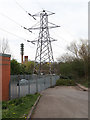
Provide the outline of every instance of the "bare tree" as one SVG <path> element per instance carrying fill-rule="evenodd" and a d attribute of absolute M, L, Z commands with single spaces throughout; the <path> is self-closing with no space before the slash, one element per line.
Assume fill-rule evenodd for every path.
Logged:
<path fill-rule="evenodd" d="M 88 40 L 80 40 L 80 43 L 76 44 L 78 43 L 73 42 L 70 44 L 71 45 L 67 47 L 68 52 L 69 51 L 68 55 L 67 53 L 62 55 L 62 56 L 58 58 L 58 61 L 63 62 L 69 62 L 77 59 L 78 60 L 83 60 L 85 73 L 85 78 L 88 79 L 88 63 L 90 66 L 88 55 L 89 54 L 88 51 Z"/>
<path fill-rule="evenodd" d="M 73 42 L 70 44 L 71 45 L 67 47 L 67 50 L 73 54 L 76 58 L 79 58 L 79 53 L 78 55 L 79 51 L 79 47 L 77 43 Z"/>
<path fill-rule="evenodd" d="M 0 47 L 1 51 L 0 52 L 4 54 L 10 52 L 8 41 L 7 39 L 3 38 L 2 43 L 0 43 L 1 44 Z"/>
<path fill-rule="evenodd" d="M 67 50 L 72 53 L 72 56 L 73 54 L 76 58 L 86 60 L 88 57 L 88 40 L 80 40 L 80 43 L 78 44 L 74 42 L 71 43 L 70 46 L 67 47 Z"/>
<path fill-rule="evenodd" d="M 80 58 L 84 60 L 85 61 L 89 60 L 88 59 L 88 41 L 87 40 L 85 41 L 86 40 L 81 40 L 81 43 L 79 53 Z"/>
<path fill-rule="evenodd" d="M 75 56 L 73 56 L 67 53 L 64 54 L 58 58 L 56 59 L 60 62 L 70 62 L 74 60 L 75 58 Z"/>

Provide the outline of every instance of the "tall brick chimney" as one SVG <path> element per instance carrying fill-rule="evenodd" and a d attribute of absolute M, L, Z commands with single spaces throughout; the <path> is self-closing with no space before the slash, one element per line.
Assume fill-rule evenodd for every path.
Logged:
<path fill-rule="evenodd" d="M 25 63 L 28 62 L 28 56 L 24 56 Z"/>

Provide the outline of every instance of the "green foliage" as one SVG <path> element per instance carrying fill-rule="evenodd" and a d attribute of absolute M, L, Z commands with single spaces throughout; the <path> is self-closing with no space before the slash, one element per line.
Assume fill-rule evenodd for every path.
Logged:
<path fill-rule="evenodd" d="M 11 61 L 11 75 L 21 74 L 20 73 L 20 64 L 14 59 L 12 60 Z"/>
<path fill-rule="evenodd" d="M 5 118 L 25 118 L 28 114 L 31 108 L 34 104 L 39 95 L 40 94 L 35 94 L 33 95 L 27 95 L 24 97 L 18 98 L 20 99 L 15 99 L 8 101 L 2 103 L 2 109 L 3 107 L 2 112 L 2 117 Z"/>
<path fill-rule="evenodd" d="M 63 62 L 59 64 L 60 70 L 60 74 L 66 76 L 70 76 L 72 71 L 72 68 L 71 63 L 68 62 L 64 63 Z"/>
<path fill-rule="evenodd" d="M 20 64 L 20 74 L 25 74 L 25 66 L 26 68 L 25 64 Z"/>
<path fill-rule="evenodd" d="M 56 81 L 56 86 L 75 86 L 76 85 L 74 80 L 68 79 L 60 79 Z"/>
<path fill-rule="evenodd" d="M 72 71 L 74 75 L 74 77 L 79 78 L 81 78 L 85 76 L 85 73 L 84 64 L 83 60 L 75 59 L 72 63 Z"/>
<path fill-rule="evenodd" d="M 58 66 L 58 73 L 64 76 L 67 76 L 72 78 L 75 79 L 84 77 L 85 79 L 85 65 L 83 60 L 81 59 L 74 59 L 73 61 L 63 62 L 59 63 Z"/>
<path fill-rule="evenodd" d="M 14 58 L 12 61 L 11 59 L 11 75 L 25 74 L 33 74 L 34 62 L 32 61 L 30 61 L 26 63 L 22 64 L 18 63 Z"/>
<path fill-rule="evenodd" d="M 33 74 L 34 64 L 34 62 L 32 61 L 30 61 L 26 63 L 25 66 L 26 66 L 25 71 L 26 74 Z"/>
<path fill-rule="evenodd" d="M 3 101 L 2 104 L 2 109 L 7 109 L 8 108 L 7 103 Z"/>
<path fill-rule="evenodd" d="M 22 103 L 22 101 L 23 103 L 22 98 L 17 98 L 19 99 L 14 99 L 8 102 L 9 105 L 13 104 L 17 106 L 18 105 Z"/>

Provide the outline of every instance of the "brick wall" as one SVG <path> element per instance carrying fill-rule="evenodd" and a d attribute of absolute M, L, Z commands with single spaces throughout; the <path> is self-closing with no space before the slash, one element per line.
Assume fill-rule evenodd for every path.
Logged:
<path fill-rule="evenodd" d="M 1 78 L 0 81 L 2 84 L 2 100 L 4 101 L 5 100 L 9 100 L 9 88 L 10 74 L 10 59 L 11 55 L 5 54 L 0 54 L 0 67 L 1 71 L 0 69 L 1 73 L 1 76 L 0 74 Z"/>

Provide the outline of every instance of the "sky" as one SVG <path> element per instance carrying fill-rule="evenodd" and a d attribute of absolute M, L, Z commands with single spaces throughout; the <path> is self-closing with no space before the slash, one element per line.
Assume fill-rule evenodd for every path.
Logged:
<path fill-rule="evenodd" d="M 31 41 L 36 39 L 39 35 L 39 30 L 33 30 L 32 33 L 29 32 L 21 27 L 22 26 L 28 28 L 29 28 L 36 24 L 40 19 L 39 17 L 36 17 L 36 20 L 35 20 L 24 11 L 26 11 L 32 14 L 38 13 L 44 9 L 55 13 L 54 15 L 49 16 L 49 22 L 53 23 L 60 26 L 59 28 L 51 29 L 49 30 L 50 36 L 51 37 L 56 39 L 58 41 L 52 42 L 52 46 L 54 59 L 56 61 L 58 57 L 59 57 L 65 53 L 67 51 L 66 48 L 70 43 L 74 41 L 77 42 L 81 39 L 88 39 L 88 0 L 0 0 L 0 44 L 2 44 L 2 42 L 3 38 L 8 40 L 9 47 L 10 51 L 7 53 L 12 55 L 11 59 L 12 58 L 16 59 L 19 62 L 21 62 L 20 48 L 20 44 L 23 43 L 24 43 L 24 56 L 28 56 L 29 58 L 29 60 L 34 60 L 36 51 L 37 43 L 36 45 L 26 42 L 27 39 Z"/>

